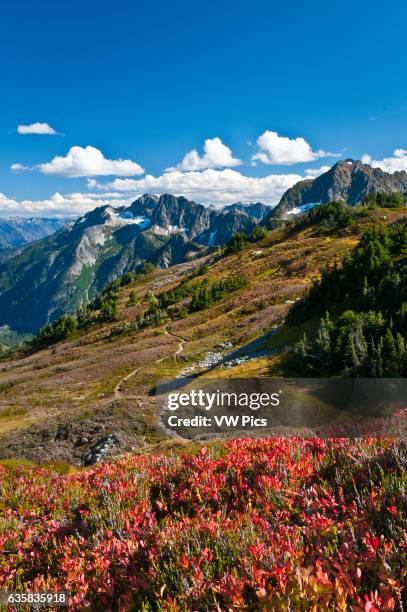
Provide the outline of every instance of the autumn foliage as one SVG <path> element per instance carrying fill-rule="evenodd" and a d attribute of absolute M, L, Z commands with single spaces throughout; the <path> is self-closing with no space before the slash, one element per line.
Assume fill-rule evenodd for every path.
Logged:
<path fill-rule="evenodd" d="M 0 467 L 0 590 L 68 590 L 72 592 L 71 609 L 107 610 L 331 610 L 363 612 L 403 609 L 403 586 L 407 576 L 405 472 L 406 460 L 404 443 L 391 440 L 363 440 L 241 439 L 198 449 L 192 453 L 152 456 L 127 456 L 115 462 L 63 475 L 46 469 Z"/>

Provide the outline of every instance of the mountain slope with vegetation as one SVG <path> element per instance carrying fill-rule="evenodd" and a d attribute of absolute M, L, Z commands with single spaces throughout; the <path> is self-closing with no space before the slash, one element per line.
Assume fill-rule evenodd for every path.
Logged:
<path fill-rule="evenodd" d="M 284 360 L 307 331 L 310 336 L 319 324 L 318 312 L 312 320 L 289 326 L 285 321 L 292 306 L 321 279 L 320 268 L 329 268 L 338 263 L 356 247 L 361 237 L 370 227 L 396 226 L 407 219 L 406 208 L 370 209 L 366 206 L 350 208 L 351 214 L 345 223 L 341 205 L 331 205 L 319 220 L 312 223 L 299 219 L 271 232 L 258 227 L 251 235 L 238 234 L 224 249 L 165 269 L 147 267 L 143 271 L 125 275 L 111 283 L 89 306 L 70 318 L 63 317 L 51 327 L 46 327 L 32 344 L 1 364 L 0 379 L 0 457 L 22 457 L 36 461 L 61 460 L 82 465 L 94 453 L 148 448 L 165 442 L 167 435 L 158 422 L 157 404 L 151 392 L 158 380 L 204 372 L 215 377 L 281 375 Z"/>
<path fill-rule="evenodd" d="M 166 195 L 159 197 L 142 196 L 130 206 L 117 209 L 107 206 L 95 209 L 50 237 L 27 247 L 0 265 L 0 325 L 7 325 L 17 332 L 34 333 L 44 324 L 54 320 L 64 313 L 73 313 L 80 307 L 92 301 L 108 283 L 127 272 L 141 270 L 146 261 L 164 268 L 183 261 L 203 250 L 227 243 L 234 232 L 242 231 L 249 232 L 256 226 L 256 219 L 238 211 L 221 212 L 211 210 L 180 197 Z M 27 316 L 26 303 L 30 303 L 30 317 Z"/>
<path fill-rule="evenodd" d="M 389 227 L 384 225 L 373 227 L 365 233 L 356 249 L 344 260 L 343 264 L 324 271 L 321 279 L 311 290 L 305 299 L 297 303 L 289 313 L 288 322 L 292 325 L 299 325 L 316 316 L 321 316 L 321 322 L 316 333 L 312 338 L 304 337 L 300 344 L 298 352 L 302 367 L 307 371 L 316 374 L 342 374 L 362 376 L 390 377 L 407 375 L 407 223 L 403 222 Z"/>

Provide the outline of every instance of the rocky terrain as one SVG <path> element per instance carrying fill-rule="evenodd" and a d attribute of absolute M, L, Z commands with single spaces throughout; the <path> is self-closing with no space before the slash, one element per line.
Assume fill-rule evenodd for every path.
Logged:
<path fill-rule="evenodd" d="M 41 326 L 65 312 L 75 312 L 82 305 L 90 301 L 113 279 L 127 272 L 140 269 L 146 261 L 164 268 L 181 262 L 203 250 L 227 243 L 232 234 L 241 231 L 250 233 L 256 224 L 256 220 L 245 213 L 233 210 L 224 212 L 212 210 L 181 197 L 166 195 L 160 197 L 142 196 L 130 206 L 116 209 L 108 206 L 95 209 L 60 230 L 48 238 L 30 245 L 0 265 L 0 325 L 7 325 L 15 331 L 25 333 L 36 332 Z M 30 304 L 30 316 L 27 318 L 27 304 Z"/>
<path fill-rule="evenodd" d="M 270 212 L 270 206 L 259 202 L 251 203 L 243 203 L 240 202 L 228 205 L 223 208 L 223 212 L 236 210 L 237 211 L 244 212 L 259 221 L 266 217 Z"/>
<path fill-rule="evenodd" d="M 304 206 L 341 199 L 350 205 L 354 205 L 360 202 L 366 194 L 374 192 L 384 192 L 388 193 L 397 192 L 407 194 L 407 172 L 399 171 L 391 174 L 358 161 L 348 159 L 337 162 L 331 169 L 314 179 L 307 179 L 298 183 L 286 191 L 279 203 L 270 214 L 269 219 L 271 220 L 283 217 L 291 212 L 297 213 Z"/>

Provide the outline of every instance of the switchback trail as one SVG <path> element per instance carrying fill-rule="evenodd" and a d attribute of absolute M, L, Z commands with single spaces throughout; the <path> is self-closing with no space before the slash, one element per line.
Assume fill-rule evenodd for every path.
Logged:
<path fill-rule="evenodd" d="M 178 340 L 178 349 L 172 354 L 175 358 L 184 350 L 184 346 L 185 340 L 179 336 L 169 331 L 167 325 L 164 325 L 164 331 L 165 335 L 174 337 L 174 338 Z M 160 363 L 168 357 L 166 356 L 157 360 L 156 363 Z"/>
<path fill-rule="evenodd" d="M 141 365 L 128 374 L 117 383 L 114 389 L 113 396 L 114 394 L 114 399 L 119 399 L 122 395 L 121 386 L 137 373 L 137 372 L 141 370 Z M 176 351 L 172 355 L 176 358 L 184 349 L 184 344 L 185 340 L 179 336 L 169 331 L 167 325 L 164 325 L 164 331 L 165 335 L 170 336 L 178 340 L 178 347 Z M 159 364 L 160 363 L 167 359 L 168 355 L 165 355 L 163 358 L 157 359 L 155 363 Z"/>

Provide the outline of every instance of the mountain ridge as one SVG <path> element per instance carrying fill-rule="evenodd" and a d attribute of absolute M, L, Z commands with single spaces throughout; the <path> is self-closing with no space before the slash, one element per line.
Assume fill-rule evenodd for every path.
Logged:
<path fill-rule="evenodd" d="M 250 233 L 256 225 L 256 220 L 238 211 L 214 211 L 181 197 L 165 194 L 160 197 L 143 195 L 129 206 L 117 208 L 106 206 L 96 208 L 59 230 L 51 236 L 24 248 L 15 256 L 0 263 L 0 325 L 8 325 L 18 332 L 35 332 L 43 325 L 65 313 L 73 312 L 90 301 L 113 279 L 129 271 L 137 271 L 147 261 L 164 268 L 187 259 L 189 255 L 219 245 L 226 244 L 233 234 L 240 231 Z M 26 302 L 31 304 L 30 320 L 26 314 Z"/>
<path fill-rule="evenodd" d="M 270 205 L 268 205 L 261 202 L 252 202 L 248 203 L 236 202 L 236 203 L 225 205 L 222 210 L 225 211 L 230 211 L 235 210 L 246 213 L 260 221 L 269 213 L 271 208 L 274 208 Z"/>
<path fill-rule="evenodd" d="M 405 195 L 407 194 L 407 171 L 398 171 L 392 174 L 366 164 L 361 161 L 348 158 L 338 162 L 327 171 L 314 179 L 306 179 L 297 183 L 285 192 L 277 206 L 271 212 L 268 219 L 280 219 L 291 212 L 304 206 L 323 203 L 334 200 L 343 200 L 351 206 L 361 202 L 364 196 L 370 193 L 379 192 L 391 193 L 400 192 Z"/>
<path fill-rule="evenodd" d="M 320 269 L 343 260 L 358 243 L 361 235 L 371 226 L 394 225 L 407 219 L 407 209 L 377 209 L 366 211 L 362 208 L 351 209 L 355 221 L 344 228 L 333 225 L 327 235 L 325 224 L 278 228 L 246 243 L 241 250 L 230 254 L 223 248 L 219 254 L 210 253 L 167 269 L 154 269 L 123 284 L 119 283 L 117 311 L 110 320 L 97 315 L 83 328 L 78 328 L 67 338 L 10 357 L 1 363 L 0 378 L 0 459 L 20 456 L 32 461 L 66 461 L 80 465 L 92 449 L 108 436 L 121 438 L 120 452 L 136 448 L 142 450 L 163 440 L 164 433 L 157 424 L 159 408 L 151 391 L 157 381 L 201 374 L 213 377 L 280 376 L 284 353 L 300 340 L 305 331 L 312 332 L 318 320 L 294 327 L 285 324 L 290 308 L 320 279 Z M 243 276 L 247 282 L 234 290 L 224 291 L 220 297 L 193 307 L 192 301 L 198 290 L 218 288 L 225 280 L 229 283 Z M 158 310 L 156 319 L 147 315 L 156 305 L 159 309 L 165 303 L 165 312 Z"/>

